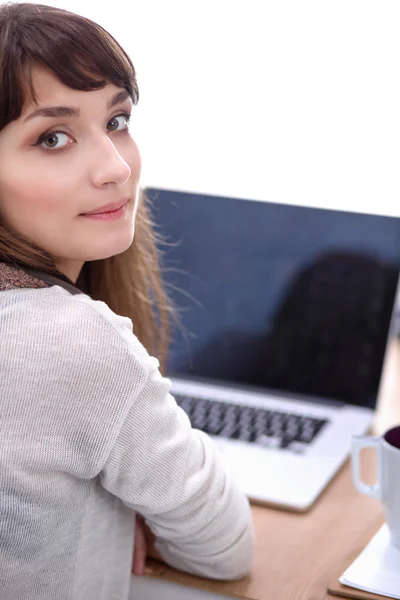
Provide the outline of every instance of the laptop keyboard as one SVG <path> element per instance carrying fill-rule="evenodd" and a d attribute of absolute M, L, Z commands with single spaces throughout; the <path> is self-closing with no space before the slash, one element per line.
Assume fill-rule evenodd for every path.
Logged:
<path fill-rule="evenodd" d="M 302 453 L 329 421 L 325 419 L 321 419 L 282 412 L 262 409 L 243 405 L 226 403 L 185 395 L 174 394 L 177 403 L 187 414 L 193 428 L 199 429 L 208 434 L 253 443 L 271 448 L 290 450 L 297 453 Z"/>

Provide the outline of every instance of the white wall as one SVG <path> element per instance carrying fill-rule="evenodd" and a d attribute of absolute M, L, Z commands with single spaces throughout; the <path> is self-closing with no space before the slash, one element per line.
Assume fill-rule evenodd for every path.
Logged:
<path fill-rule="evenodd" d="M 115 0 L 108 4 L 71 0 L 46 2 L 88 15 L 110 30 L 126 48 L 137 67 L 141 98 L 133 119 L 132 130 L 140 144 L 143 157 L 143 183 L 153 185 L 261 199 L 369 212 L 400 215 L 400 3 L 396 0 Z"/>

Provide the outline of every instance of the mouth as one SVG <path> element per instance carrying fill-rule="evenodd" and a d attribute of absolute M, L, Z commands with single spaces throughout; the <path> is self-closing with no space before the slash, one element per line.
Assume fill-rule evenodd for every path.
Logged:
<path fill-rule="evenodd" d="M 107 205 L 90 212 L 86 213 L 82 213 L 80 216 L 91 219 L 107 221 L 119 219 L 125 215 L 127 205 L 130 199 L 125 199 L 119 202 Z"/>
<path fill-rule="evenodd" d="M 86 213 L 81 213 L 81 216 L 89 216 L 102 215 L 114 212 L 117 212 L 126 205 L 129 199 L 125 198 L 117 202 L 111 203 L 98 208 Z"/>

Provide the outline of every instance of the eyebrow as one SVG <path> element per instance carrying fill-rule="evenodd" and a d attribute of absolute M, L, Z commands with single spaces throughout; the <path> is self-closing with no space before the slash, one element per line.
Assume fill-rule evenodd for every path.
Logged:
<path fill-rule="evenodd" d="M 27 122 L 33 118 L 41 116 L 44 117 L 78 117 L 80 114 L 80 109 L 64 106 L 58 106 L 54 107 L 47 107 L 41 108 L 35 111 L 26 117 L 23 122 Z M 107 110 L 111 109 L 114 106 L 121 103 L 126 100 L 130 96 L 127 90 L 121 90 L 114 95 L 109 101 L 107 106 Z"/>

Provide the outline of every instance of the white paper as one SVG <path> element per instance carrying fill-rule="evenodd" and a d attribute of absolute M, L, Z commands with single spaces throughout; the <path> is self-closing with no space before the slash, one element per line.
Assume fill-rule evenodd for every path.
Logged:
<path fill-rule="evenodd" d="M 400 599 L 400 550 L 390 544 L 387 524 L 384 524 L 362 552 L 348 568 L 339 579 L 342 584 L 365 591 L 386 596 L 391 598 Z"/>

